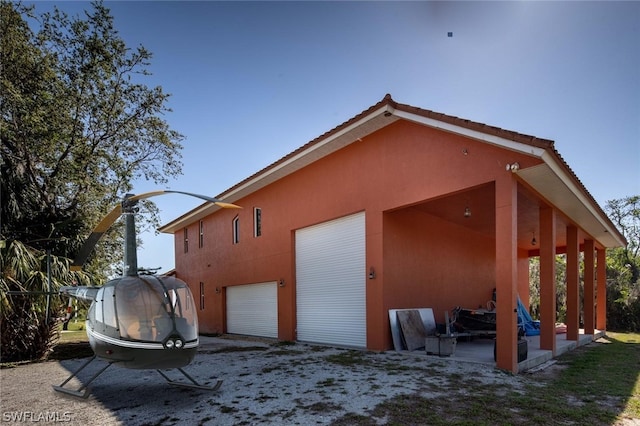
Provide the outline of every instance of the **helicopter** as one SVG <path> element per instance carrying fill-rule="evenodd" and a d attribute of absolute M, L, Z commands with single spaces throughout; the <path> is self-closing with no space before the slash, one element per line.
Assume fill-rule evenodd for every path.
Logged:
<path fill-rule="evenodd" d="M 242 208 L 236 205 L 202 195 L 179 191 L 163 190 L 137 194 L 126 194 L 123 199 L 94 229 L 81 248 L 71 266 L 71 270 L 80 270 L 101 237 L 122 214 L 125 220 L 124 261 L 123 275 L 109 281 L 100 287 L 88 286 L 65 286 L 60 289 L 61 294 L 91 303 L 88 311 L 85 328 L 94 355 L 84 363 L 59 385 L 52 386 L 56 391 L 86 399 L 89 394 L 89 385 L 111 365 L 132 369 L 155 369 L 171 385 L 216 391 L 220 388 L 222 380 L 211 386 L 202 385 L 183 370 L 194 359 L 199 343 L 197 313 L 193 297 L 188 286 L 184 281 L 172 276 L 139 275 L 137 264 L 135 217 L 138 201 L 159 195 L 174 193 L 193 196 L 215 204 L 223 208 Z M 108 362 L 76 390 L 65 386 L 96 359 Z M 188 381 L 172 381 L 161 369 L 177 369 Z"/>

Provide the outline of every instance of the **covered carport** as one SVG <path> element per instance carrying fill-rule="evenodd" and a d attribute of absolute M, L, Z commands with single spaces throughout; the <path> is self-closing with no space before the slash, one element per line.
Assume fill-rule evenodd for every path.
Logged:
<path fill-rule="evenodd" d="M 396 291 L 400 288 L 433 309 L 438 323 L 444 323 L 444 313 L 456 306 L 482 307 L 496 288 L 496 366 L 514 373 L 558 355 L 598 336 L 598 330 L 606 329 L 606 295 L 605 258 L 606 248 L 624 245 L 626 241 L 568 169 L 555 170 L 545 163 L 522 171 L 517 165 L 511 167 L 494 181 L 385 213 L 385 279 Z M 530 339 L 531 354 L 527 362 L 519 363 L 517 351 L 517 297 L 529 307 L 529 258 L 540 256 L 540 336 Z M 556 334 L 556 295 L 555 254 L 567 254 L 567 333 Z M 584 253 L 583 297 L 580 301 L 580 252 Z M 490 353 L 477 356 L 493 359 L 493 340 L 490 340 Z M 393 305 L 393 294 L 387 294 L 388 302 Z M 580 317 L 585 318 L 582 331 Z"/>

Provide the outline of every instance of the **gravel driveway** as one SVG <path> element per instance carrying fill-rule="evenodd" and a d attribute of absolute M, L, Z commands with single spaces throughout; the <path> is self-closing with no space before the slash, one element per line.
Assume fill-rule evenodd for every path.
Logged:
<path fill-rule="evenodd" d="M 296 425 L 328 424 L 350 416 L 371 416 L 369 411 L 382 402 L 398 395 L 419 395 L 433 397 L 445 397 L 451 378 L 472 378 L 488 384 L 508 385 L 512 390 L 522 386 L 523 377 L 506 374 L 486 365 L 461 362 L 415 353 L 377 353 L 302 344 L 287 345 L 258 340 L 232 339 L 225 337 L 202 337 L 199 352 L 193 363 L 184 368 L 190 375 L 205 384 L 214 385 L 219 379 L 224 381 L 221 388 L 215 392 L 169 386 L 156 371 L 134 370 L 111 367 L 92 384 L 91 396 L 84 400 L 53 392 L 51 384 L 61 384 L 84 360 L 51 361 L 0 369 L 1 423 L 63 422 L 72 425 L 106 425 L 187 424 L 191 425 L 286 424 Z M 85 371 L 80 376 L 86 380 L 91 374 Z M 95 362 L 92 366 L 96 370 L 103 362 Z M 383 424 L 385 419 L 370 418 Z"/>

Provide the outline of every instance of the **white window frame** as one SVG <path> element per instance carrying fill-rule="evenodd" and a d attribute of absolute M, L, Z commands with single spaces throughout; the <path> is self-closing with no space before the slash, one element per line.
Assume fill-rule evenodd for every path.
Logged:
<path fill-rule="evenodd" d="M 233 244 L 238 244 L 239 242 L 239 231 L 240 233 L 239 226 L 239 215 L 238 215 L 233 218 L 232 223 L 232 238 Z"/>

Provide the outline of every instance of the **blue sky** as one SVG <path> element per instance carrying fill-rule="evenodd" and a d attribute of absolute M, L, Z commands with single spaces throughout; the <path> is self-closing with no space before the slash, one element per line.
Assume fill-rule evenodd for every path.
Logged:
<path fill-rule="evenodd" d="M 169 182 L 166 188 L 215 196 L 252 174 L 391 94 L 396 101 L 555 141 L 556 148 L 602 207 L 609 200 L 640 193 L 640 2 L 216 2 L 124 1 L 104 3 L 110 8 L 121 36 L 130 47 L 142 45 L 154 54 L 148 86 L 159 85 L 172 96 L 168 105 L 174 110 L 165 118 L 172 128 L 185 135 L 182 177 Z M 173 236 L 145 233 L 138 265 L 169 270 L 174 266 Z M 154 198 L 160 210 L 163 224 L 199 205 L 201 201 L 177 195 Z M 91 6 L 86 2 L 35 2 L 37 11 L 49 10 L 53 4 L 73 15 Z M 159 189 L 151 183 L 142 181 L 135 184 L 135 193 Z"/>

